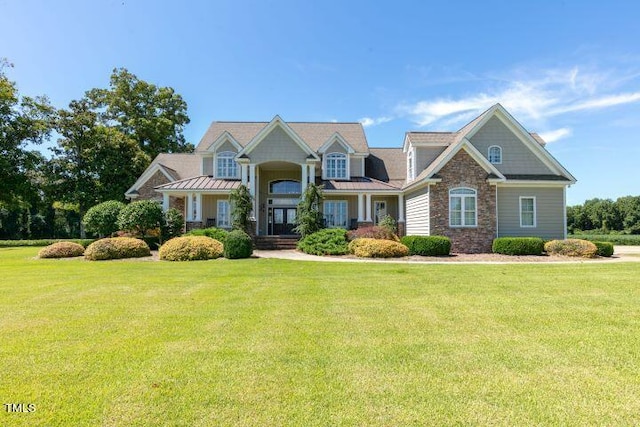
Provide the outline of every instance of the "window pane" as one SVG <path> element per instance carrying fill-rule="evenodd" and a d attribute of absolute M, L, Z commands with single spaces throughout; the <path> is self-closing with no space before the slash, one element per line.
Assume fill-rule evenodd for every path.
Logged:
<path fill-rule="evenodd" d="M 533 213 L 527 213 L 523 212 L 522 215 L 522 225 L 525 226 L 533 226 L 534 224 L 533 218 L 534 219 Z"/>
<path fill-rule="evenodd" d="M 465 225 L 470 226 L 474 226 L 475 224 L 475 211 L 465 211 Z"/>
<path fill-rule="evenodd" d="M 454 211 L 460 211 L 462 207 L 461 208 L 462 199 L 459 197 L 452 197 L 451 200 L 451 210 Z"/>
<path fill-rule="evenodd" d="M 452 211 L 450 215 L 451 215 L 451 225 L 462 225 L 462 213 L 459 211 Z"/>
<path fill-rule="evenodd" d="M 476 198 L 474 197 L 465 197 L 465 209 L 468 210 L 475 210 L 476 206 Z"/>

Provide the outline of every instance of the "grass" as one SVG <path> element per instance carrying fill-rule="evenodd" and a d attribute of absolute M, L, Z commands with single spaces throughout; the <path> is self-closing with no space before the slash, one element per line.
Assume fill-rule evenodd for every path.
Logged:
<path fill-rule="evenodd" d="M 638 425 L 640 421 L 640 296 L 639 263 L 596 263 L 516 265 L 425 265 L 292 262 L 271 259 L 221 260 L 181 263 L 138 261 L 90 262 L 78 260 L 34 260 L 37 248 L 0 249 L 0 332 L 3 340 L 0 346 L 0 397 L 3 403 L 34 403 L 35 413 L 8 412 L 0 407 L 0 425 L 125 425 L 129 426 L 280 425 Z"/>

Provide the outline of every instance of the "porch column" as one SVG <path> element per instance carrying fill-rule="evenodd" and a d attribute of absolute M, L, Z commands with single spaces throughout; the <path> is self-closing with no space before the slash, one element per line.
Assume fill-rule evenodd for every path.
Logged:
<path fill-rule="evenodd" d="M 255 186 L 256 173 L 255 175 L 256 169 L 255 170 L 256 165 L 254 164 L 250 164 L 249 167 L 249 189 L 251 196 L 255 197 L 256 185 Z"/>
<path fill-rule="evenodd" d="M 366 222 L 372 222 L 371 211 L 371 195 L 372 194 L 368 193 L 366 195 Z"/>
<path fill-rule="evenodd" d="M 301 178 L 301 183 L 302 191 L 304 192 L 308 184 L 308 168 L 307 164 L 302 164 L 301 167 L 302 171 Z"/>
<path fill-rule="evenodd" d="M 309 183 L 315 184 L 315 166 L 314 164 L 310 164 L 309 167 Z"/>
<path fill-rule="evenodd" d="M 196 214 L 195 221 L 202 221 L 202 193 L 197 193 L 195 194 L 196 198 Z"/>
<path fill-rule="evenodd" d="M 404 203 L 404 195 L 399 193 L 398 198 L 398 222 L 405 222 Z"/>
<path fill-rule="evenodd" d="M 187 213 L 186 220 L 188 221 L 192 221 L 194 220 L 193 215 L 193 193 L 188 193 L 187 196 Z"/>
<path fill-rule="evenodd" d="M 167 193 L 163 193 L 163 205 L 162 203 L 163 211 L 166 212 L 169 208 L 169 196 Z"/>
<path fill-rule="evenodd" d="M 360 223 L 364 221 L 363 208 L 364 198 L 364 194 L 360 193 L 358 195 L 358 222 Z"/>
<path fill-rule="evenodd" d="M 242 164 L 240 165 L 241 169 L 241 181 L 242 185 L 247 186 L 248 180 L 248 169 L 247 164 Z"/>

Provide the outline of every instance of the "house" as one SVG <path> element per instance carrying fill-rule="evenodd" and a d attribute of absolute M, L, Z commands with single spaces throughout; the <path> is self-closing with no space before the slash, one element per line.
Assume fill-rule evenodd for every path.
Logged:
<path fill-rule="evenodd" d="M 269 122 L 213 122 L 192 154 L 160 154 L 126 193 L 126 197 L 159 200 L 164 208 L 175 207 L 184 212 L 188 228 L 211 226 L 227 228 L 231 225 L 230 191 L 243 184 L 248 187 L 254 198 L 256 235 L 291 235 L 295 225 L 296 207 L 304 186 L 313 182 L 323 185 L 325 198 L 321 207 L 327 227 L 353 228 L 377 224 L 387 213 L 397 220 L 400 234 L 450 236 L 454 252 L 490 252 L 492 239 L 502 236 L 538 236 L 546 239 L 566 237 L 565 195 L 567 187 L 577 181 L 545 148 L 545 143 L 539 136 L 524 129 L 500 104 L 496 104 L 456 132 L 406 132 L 402 148 L 369 148 L 361 123 L 286 122 L 277 115 Z"/>

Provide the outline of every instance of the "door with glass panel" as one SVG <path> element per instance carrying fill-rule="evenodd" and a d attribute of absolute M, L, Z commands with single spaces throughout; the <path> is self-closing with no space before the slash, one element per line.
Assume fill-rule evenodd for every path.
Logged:
<path fill-rule="evenodd" d="M 269 210 L 269 235 L 288 235 L 295 234 L 294 230 L 297 212 L 296 208 L 292 207 L 271 207 Z"/>

